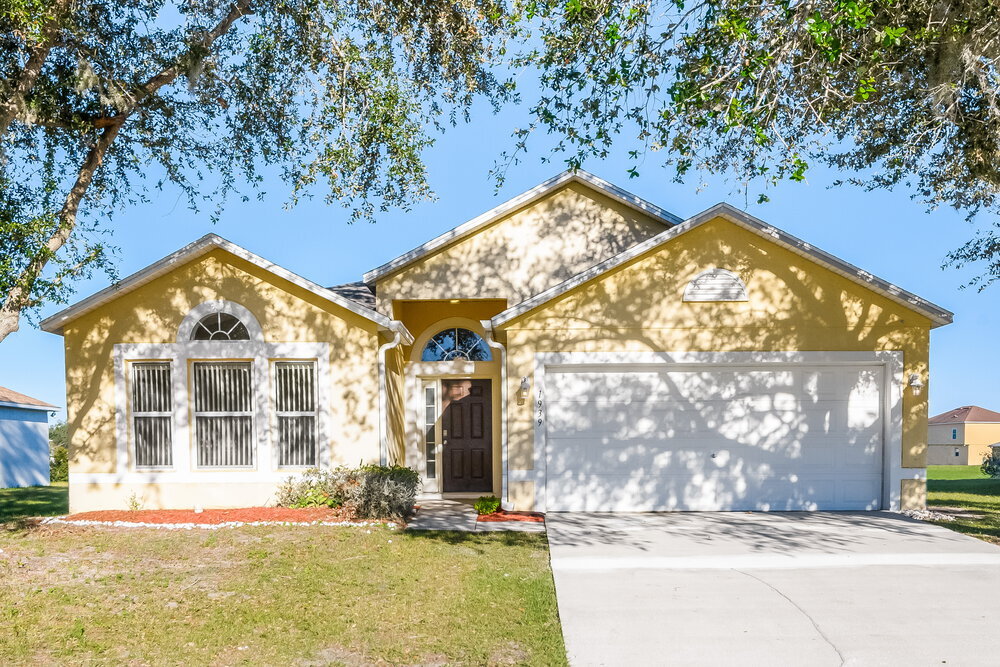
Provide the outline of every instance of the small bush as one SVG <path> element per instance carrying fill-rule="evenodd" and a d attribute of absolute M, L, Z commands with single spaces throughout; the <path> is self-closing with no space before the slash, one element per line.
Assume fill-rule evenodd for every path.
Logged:
<path fill-rule="evenodd" d="M 991 447 L 990 451 L 985 457 L 980 467 L 983 474 L 984 474 L 992 478 L 1000 478 L 1000 447 Z"/>
<path fill-rule="evenodd" d="M 50 456 L 50 481 L 55 482 L 64 482 L 68 481 L 68 449 L 64 446 L 56 446 L 52 448 Z"/>
<path fill-rule="evenodd" d="M 306 470 L 300 477 L 291 477 L 279 486 L 276 496 L 278 506 L 295 508 L 314 507 L 339 507 L 344 504 L 346 493 L 345 489 L 349 482 L 346 469 L 340 468 L 324 471 L 314 468 Z"/>
<path fill-rule="evenodd" d="M 276 495 L 277 505 L 285 507 L 311 507 L 324 506 L 333 507 L 348 506 L 358 518 L 381 519 L 394 519 L 406 517 L 411 511 L 420 482 L 419 474 L 404 466 L 389 466 L 369 465 L 353 469 L 341 467 L 331 470 L 308 469 L 301 476 L 288 478 L 279 488 Z"/>
<path fill-rule="evenodd" d="M 477 499 L 474 505 L 475 509 L 479 515 L 486 515 L 493 514 L 499 511 L 501 503 L 497 497 L 493 496 L 484 496 Z"/>
<path fill-rule="evenodd" d="M 349 500 L 359 517 L 380 519 L 387 518 L 403 518 L 411 513 L 420 483 L 420 478 L 417 472 L 407 467 L 396 465 L 391 466 L 369 465 L 360 467 L 355 473 L 357 485 L 350 487 L 351 493 Z"/>

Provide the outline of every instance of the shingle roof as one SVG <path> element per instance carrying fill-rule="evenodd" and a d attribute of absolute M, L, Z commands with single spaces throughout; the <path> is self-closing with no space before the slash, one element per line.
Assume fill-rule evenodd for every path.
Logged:
<path fill-rule="evenodd" d="M 58 407 L 53 405 L 28 396 L 4 387 L 0 386 L 0 403 L 11 403 L 20 405 L 50 408 L 56 409 Z"/>
<path fill-rule="evenodd" d="M 327 289 L 341 296 L 351 300 L 367 308 L 374 310 L 376 302 L 375 295 L 366 283 L 362 281 L 358 281 L 340 285 L 332 286 Z"/>
<path fill-rule="evenodd" d="M 929 424 L 944 424 L 974 422 L 996 422 L 1000 423 L 1000 413 L 985 409 L 978 406 L 963 406 L 944 413 L 940 414 L 929 419 Z"/>
<path fill-rule="evenodd" d="M 493 327 L 501 327 L 514 319 L 556 298 L 574 288 L 622 265 L 717 217 L 721 217 L 817 263 L 854 282 L 861 285 L 929 318 L 932 322 L 931 328 L 951 323 L 954 316 L 951 312 L 901 288 L 877 277 L 726 203 L 720 203 L 630 248 L 551 288 L 507 309 L 492 318 Z"/>

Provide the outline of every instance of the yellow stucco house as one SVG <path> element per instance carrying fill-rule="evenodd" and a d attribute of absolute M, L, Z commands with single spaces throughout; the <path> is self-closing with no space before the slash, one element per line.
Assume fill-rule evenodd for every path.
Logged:
<path fill-rule="evenodd" d="M 928 465 L 980 465 L 991 450 L 991 445 L 1000 444 L 1000 413 L 975 406 L 963 406 L 931 418 L 928 423 L 928 450 L 927 461 Z"/>
<path fill-rule="evenodd" d="M 916 508 L 924 506 L 927 445 L 927 381 L 929 330 L 951 322 L 951 313 L 724 203 L 685 220 L 585 172 L 562 174 L 364 275 L 363 282 L 325 288 L 211 234 L 42 322 L 45 330 L 65 336 L 71 441 L 70 502 L 72 511 L 125 507 L 132 494 L 147 507 L 229 507 L 272 503 L 276 483 L 308 467 L 383 461 L 405 464 L 420 472 L 427 497 L 498 495 L 507 508 L 544 511 L 763 510 Z"/>

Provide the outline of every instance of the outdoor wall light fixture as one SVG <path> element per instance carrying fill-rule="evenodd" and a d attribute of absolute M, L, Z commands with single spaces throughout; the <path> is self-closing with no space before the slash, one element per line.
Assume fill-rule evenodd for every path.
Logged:
<path fill-rule="evenodd" d="M 908 385 L 912 390 L 914 395 L 919 395 L 921 391 L 924 386 L 924 384 L 920 378 L 919 374 L 915 373 L 911 373 L 909 376 Z"/>
<path fill-rule="evenodd" d="M 524 405 L 528 399 L 530 387 L 530 382 L 528 377 L 522 377 L 520 384 L 520 387 L 517 393 L 517 405 Z"/>

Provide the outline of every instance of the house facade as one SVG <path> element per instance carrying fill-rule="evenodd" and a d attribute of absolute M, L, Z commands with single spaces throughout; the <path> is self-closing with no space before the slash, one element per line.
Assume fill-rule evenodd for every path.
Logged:
<path fill-rule="evenodd" d="M 48 432 L 49 412 L 58 408 L 45 402 L 4 387 L 0 387 L 0 488 L 9 488 L 48 485 L 50 481 L 50 458 Z"/>
<path fill-rule="evenodd" d="M 930 418 L 928 425 L 928 450 L 927 461 L 928 465 L 980 465 L 986 456 L 990 454 L 992 445 L 1000 443 L 1000 413 L 985 409 L 978 406 L 963 406 Z"/>
<path fill-rule="evenodd" d="M 924 506 L 927 444 L 927 362 L 930 329 L 951 322 L 951 313 L 723 203 L 685 220 L 588 173 L 564 173 L 364 275 L 362 282 L 325 288 L 211 234 L 43 322 L 43 329 L 65 336 L 71 440 L 70 501 L 72 510 L 124 507 L 133 494 L 147 507 L 229 507 L 272 503 L 276 483 L 306 468 L 376 462 L 407 464 L 420 472 L 426 496 L 499 496 L 507 508 L 546 511 L 766 510 L 907 508 Z"/>

